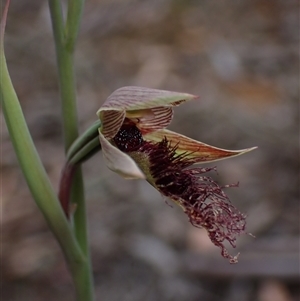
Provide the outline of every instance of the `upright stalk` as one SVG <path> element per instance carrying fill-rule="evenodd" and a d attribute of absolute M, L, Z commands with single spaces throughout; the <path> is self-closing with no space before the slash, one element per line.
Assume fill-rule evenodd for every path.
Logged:
<path fill-rule="evenodd" d="M 62 105 L 63 129 L 65 145 L 65 152 L 67 152 L 73 142 L 78 136 L 78 130 L 76 98 L 76 84 L 75 80 L 73 59 L 76 39 L 77 37 L 84 2 L 80 0 L 69 0 L 68 5 L 68 10 L 66 24 L 65 26 L 61 5 L 59 0 L 49 0 L 49 4 L 55 43 L 59 80 L 60 94 Z M 81 301 L 89 301 L 94 299 L 93 294 L 93 281 L 90 254 L 88 245 L 87 228 L 86 213 L 83 182 L 82 175 L 80 167 L 78 167 L 74 175 L 71 191 L 71 199 L 72 203 L 76 204 L 73 222 L 74 222 L 74 231 L 79 245 L 86 258 L 85 265 L 81 268 L 80 279 L 76 284 L 77 294 L 77 299 Z"/>
<path fill-rule="evenodd" d="M 51 230 L 57 239 L 63 251 L 71 271 L 77 292 L 78 301 L 92 300 L 92 291 L 86 283 L 85 276 L 90 274 L 90 267 L 86 254 L 83 253 L 83 248 L 79 245 L 72 228 L 65 215 L 62 209 L 45 170 L 43 166 L 33 142 L 16 93 L 13 86 L 7 67 L 4 51 L 4 35 L 9 2 L 7 1 L 2 15 L 0 30 L 0 98 L 7 127 L 19 162 L 29 188 L 35 201 L 45 218 Z"/>

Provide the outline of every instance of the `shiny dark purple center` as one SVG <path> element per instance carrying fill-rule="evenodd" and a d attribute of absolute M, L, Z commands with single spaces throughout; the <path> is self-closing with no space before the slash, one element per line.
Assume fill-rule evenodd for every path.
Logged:
<path fill-rule="evenodd" d="M 136 151 L 137 149 L 143 145 L 144 141 L 141 133 L 134 123 L 127 123 L 123 124 L 121 128 L 114 138 L 113 139 L 116 145 L 121 151 L 126 152 Z"/>

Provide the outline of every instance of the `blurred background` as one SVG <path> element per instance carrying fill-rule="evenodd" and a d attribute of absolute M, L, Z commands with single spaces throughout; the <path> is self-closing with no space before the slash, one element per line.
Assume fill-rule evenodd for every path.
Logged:
<path fill-rule="evenodd" d="M 205 230 L 193 228 L 180 208 L 168 206 L 161 195 L 144 181 L 127 181 L 105 168 L 101 152 L 83 165 L 88 211 L 90 242 L 95 280 L 96 300 L 120 301 L 300 301 L 299 274 L 299 133 L 299 3 L 295 0 L 233 0 L 229 1 L 205 0 L 112 0 L 91 0 L 86 2 L 75 60 L 78 90 L 78 106 L 81 132 L 96 120 L 96 111 L 114 90 L 124 85 L 137 85 L 197 94 L 201 98 L 177 108 L 170 129 L 215 146 L 231 149 L 259 146 L 257 150 L 240 157 L 217 162 L 218 174 L 211 174 L 220 185 L 239 182 L 241 187 L 228 189 L 227 193 L 235 206 L 248 215 L 247 230 L 257 238 L 245 235 L 239 237 L 237 249 L 230 249 L 231 255 L 241 251 L 238 264 L 230 265 L 208 238 Z M 45 300 L 70 301 L 74 299 L 72 282 L 60 249 L 33 200 L 22 176 L 8 135 L 4 120 L 1 114 L 1 202 L 2 206 L 1 227 L 2 300 L 9 301 Z M 47 1 L 12 1 L 8 18 L 6 41 L 6 52 L 9 69 L 34 141 L 53 184 L 56 190 L 64 160 L 56 66 L 53 39 Z"/>

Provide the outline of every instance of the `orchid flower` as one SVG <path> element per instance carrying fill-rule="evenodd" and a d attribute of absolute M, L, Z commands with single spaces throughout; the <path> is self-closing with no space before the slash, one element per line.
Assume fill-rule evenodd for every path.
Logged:
<path fill-rule="evenodd" d="M 233 206 L 223 190 L 224 187 L 237 186 L 237 184 L 220 187 L 212 178 L 202 174 L 215 169 L 210 167 L 206 168 L 190 166 L 195 164 L 211 162 L 243 154 L 255 148 L 250 148 L 232 151 L 211 146 L 166 129 L 173 117 L 173 107 L 198 97 L 194 95 L 139 87 L 130 86 L 118 89 L 109 96 L 97 113 L 101 123 L 99 130 L 99 136 L 104 158 L 108 168 L 127 178 L 136 178 L 145 179 L 164 196 L 172 200 L 181 207 L 188 216 L 191 224 L 197 227 L 206 229 L 212 242 L 221 249 L 222 256 L 229 259 L 231 263 L 237 262 L 237 256 L 230 256 L 223 243 L 227 241 L 235 248 L 237 235 L 245 233 L 246 217 Z"/>

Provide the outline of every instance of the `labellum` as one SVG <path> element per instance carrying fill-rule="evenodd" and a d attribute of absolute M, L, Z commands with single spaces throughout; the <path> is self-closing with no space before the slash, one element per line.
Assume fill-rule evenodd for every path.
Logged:
<path fill-rule="evenodd" d="M 187 168 L 196 162 L 192 159 L 187 158 L 187 153 L 176 155 L 176 145 L 172 147 L 165 137 L 161 142 L 153 143 L 144 140 L 141 133 L 135 125 L 130 121 L 125 119 L 124 123 L 118 133 L 113 139 L 116 146 L 135 160 L 139 167 L 144 172 L 149 183 L 165 196 L 171 199 L 184 209 L 192 224 L 197 227 L 206 229 L 211 240 L 216 246 L 220 247 L 223 257 L 228 258 L 231 263 L 237 262 L 237 256 L 230 256 L 223 244 L 226 239 L 235 248 L 236 236 L 245 232 L 245 215 L 241 214 L 230 202 L 228 198 L 222 189 L 212 178 L 201 175 L 217 168 Z M 238 185 L 228 185 L 225 187 L 236 186 Z"/>

